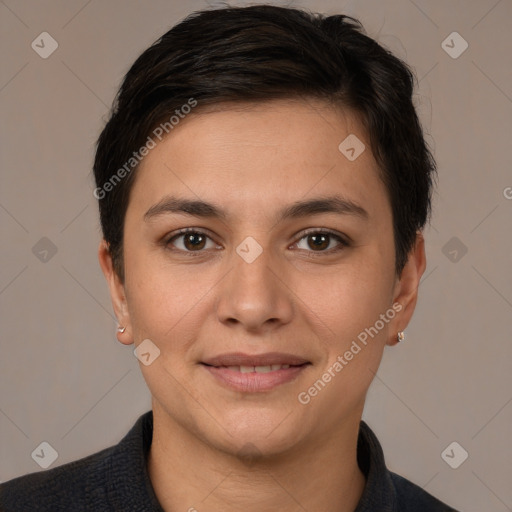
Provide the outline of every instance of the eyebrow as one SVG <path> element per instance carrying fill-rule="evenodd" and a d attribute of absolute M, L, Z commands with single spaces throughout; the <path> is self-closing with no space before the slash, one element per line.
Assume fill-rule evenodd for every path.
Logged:
<path fill-rule="evenodd" d="M 368 220 L 369 214 L 363 207 L 352 201 L 339 196 L 329 196 L 316 198 L 304 201 L 298 201 L 286 207 L 279 212 L 277 222 L 289 219 L 297 218 L 325 213 L 332 213 L 350 215 L 360 218 L 364 220 Z M 224 210 L 214 204 L 198 200 L 193 200 L 171 196 L 167 196 L 148 209 L 144 216 L 144 221 L 149 221 L 161 215 L 172 213 L 179 213 L 186 214 L 198 217 L 211 218 L 217 218 L 226 221 L 228 216 Z"/>

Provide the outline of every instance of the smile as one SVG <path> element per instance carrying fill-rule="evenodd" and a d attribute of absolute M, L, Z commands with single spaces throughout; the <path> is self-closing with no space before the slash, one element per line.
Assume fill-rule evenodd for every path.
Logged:
<path fill-rule="evenodd" d="M 247 393 L 253 393 L 269 391 L 281 385 L 295 380 L 311 363 L 305 359 L 289 354 L 271 353 L 257 355 L 235 354 L 225 354 L 208 359 L 200 364 L 212 375 L 219 384 L 232 390 Z"/>
<path fill-rule="evenodd" d="M 278 370 L 282 369 L 286 369 L 290 368 L 290 365 L 286 364 L 283 365 L 277 364 L 269 366 L 235 366 L 223 367 L 229 370 L 244 373 L 267 373 Z"/>

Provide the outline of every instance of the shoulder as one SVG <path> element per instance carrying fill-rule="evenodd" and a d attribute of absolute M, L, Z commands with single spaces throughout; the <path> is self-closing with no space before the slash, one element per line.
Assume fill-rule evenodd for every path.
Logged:
<path fill-rule="evenodd" d="M 398 510 L 402 512 L 413 510 L 416 512 L 457 512 L 456 510 L 442 502 L 417 485 L 397 474 L 390 472 L 391 479 L 395 488 Z"/>
<path fill-rule="evenodd" d="M 7 512 L 37 510 L 42 512 L 60 510 L 92 510 L 99 511 L 104 510 L 102 503 L 105 503 L 104 486 L 112 452 L 115 447 L 110 447 L 78 460 L 47 470 L 28 474 L 13 479 L 0 485 L 0 510 Z"/>
<path fill-rule="evenodd" d="M 140 416 L 140 417 L 119 443 L 80 459 L 48 470 L 28 474 L 11 480 L 0 485 L 0 511 L 5 512 L 30 512 L 36 510 L 40 512 L 69 511 L 85 511 L 104 512 L 112 510 L 152 510 L 161 511 L 150 481 L 146 466 L 146 457 L 152 440 L 152 410 Z"/>
<path fill-rule="evenodd" d="M 401 476 L 390 471 L 386 466 L 382 448 L 375 434 L 365 422 L 361 420 L 357 454 L 359 466 L 366 477 L 366 485 L 356 512 L 368 512 L 376 510 L 395 512 L 457 512 L 456 510 L 442 502 L 417 485 Z"/>

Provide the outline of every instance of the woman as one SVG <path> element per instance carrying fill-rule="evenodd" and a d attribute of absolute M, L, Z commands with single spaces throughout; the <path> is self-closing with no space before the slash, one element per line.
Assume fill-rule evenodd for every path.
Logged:
<path fill-rule="evenodd" d="M 419 282 L 426 265 L 422 231 L 428 219 L 435 163 L 426 144 L 412 101 L 413 77 L 406 65 L 364 34 L 357 20 L 344 16 L 323 17 L 298 10 L 261 5 L 195 13 L 169 31 L 139 57 L 125 77 L 110 119 L 99 138 L 94 167 L 103 237 L 98 254 L 119 323 L 118 340 L 133 345 L 152 397 L 152 410 L 142 416 L 119 445 L 49 471 L 23 476 L 2 485 L 1 510 L 330 511 L 443 511 L 454 510 L 410 482 L 387 470 L 379 440 L 361 419 L 366 395 L 386 346 L 401 342 L 416 305 Z"/>

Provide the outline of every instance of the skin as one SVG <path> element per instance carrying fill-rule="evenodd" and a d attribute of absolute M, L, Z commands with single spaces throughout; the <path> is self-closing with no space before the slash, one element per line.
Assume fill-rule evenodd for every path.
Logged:
<path fill-rule="evenodd" d="M 416 304 L 419 281 L 426 267 L 423 235 L 419 234 L 401 276 L 396 276 L 391 206 L 363 128 L 356 115 L 316 100 L 277 100 L 258 104 L 227 105 L 190 114 L 142 160 L 131 194 L 124 225 L 124 284 L 117 277 L 105 242 L 100 243 L 99 260 L 109 286 L 114 310 L 125 332 L 117 334 L 120 342 L 127 345 L 149 339 L 160 349 L 160 356 L 147 366 L 139 364 L 152 395 L 154 430 L 148 468 L 155 492 L 165 511 L 293 510 L 354 511 L 366 482 L 356 463 L 356 442 L 366 394 L 379 365 L 385 345 L 395 345 L 397 332 L 407 327 Z M 209 357 L 228 352 L 255 354 L 278 351 L 294 354 L 311 362 L 296 378 L 267 392 L 237 392 L 222 385 L 199 363 Z M 298 401 L 298 394 L 308 390 L 351 345 L 358 335 L 377 321 L 396 302 L 403 307 L 306 406 Z M 328 212 L 278 221 L 278 211 L 294 202 L 339 194 L 366 209 L 368 218 Z M 226 219 L 200 217 L 179 213 L 164 213 L 145 221 L 144 214 L 168 195 L 213 203 L 226 211 Z M 366 146 L 365 152 L 351 162 L 337 148 L 349 134 L 355 134 Z M 303 231 L 311 229 L 317 234 L 328 228 L 351 241 L 346 247 L 330 236 L 320 250 Z M 250 235 L 261 245 L 262 253 L 249 264 L 235 250 Z M 167 243 L 181 228 L 197 228 L 209 237 L 198 251 L 183 235 Z"/>

